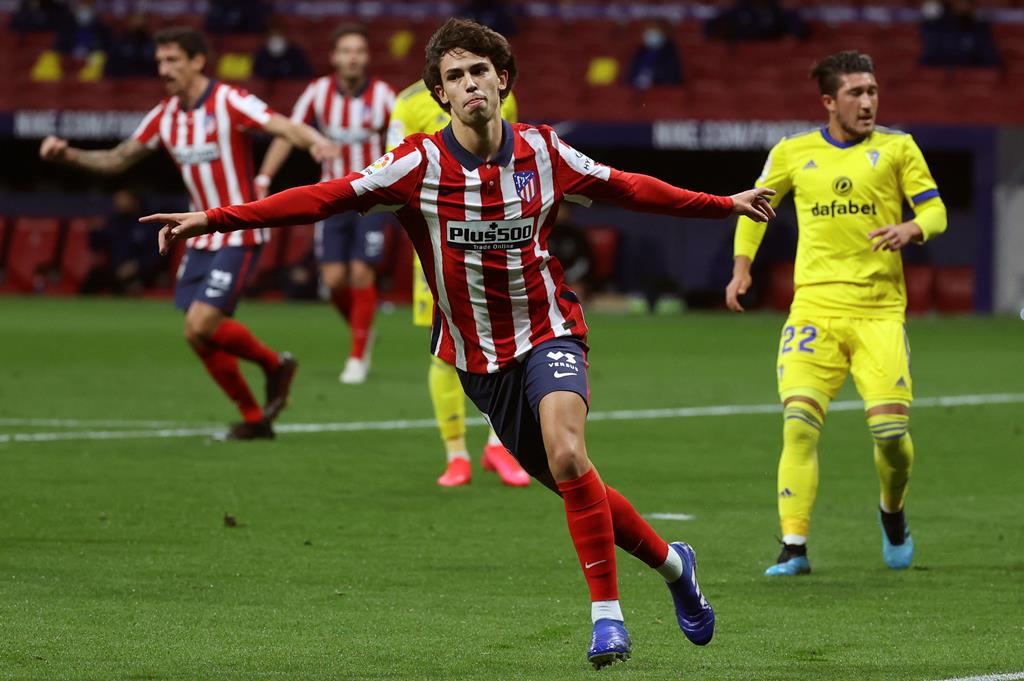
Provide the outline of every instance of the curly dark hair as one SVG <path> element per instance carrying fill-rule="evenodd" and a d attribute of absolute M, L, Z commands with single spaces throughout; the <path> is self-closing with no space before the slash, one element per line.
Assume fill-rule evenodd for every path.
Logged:
<path fill-rule="evenodd" d="M 426 62 L 423 76 L 423 80 L 434 99 L 446 112 L 450 113 L 450 104 L 443 104 L 438 97 L 435 89 L 442 84 L 439 64 L 445 54 L 453 50 L 461 50 L 489 58 L 497 72 L 506 71 L 508 75 L 506 86 L 498 93 L 503 101 L 511 91 L 517 75 L 516 63 L 508 42 L 502 35 L 472 20 L 457 18 L 452 18 L 445 22 L 431 37 L 426 47 Z"/>
<path fill-rule="evenodd" d="M 856 73 L 874 73 L 874 64 L 870 56 L 854 50 L 848 50 L 831 55 L 820 60 L 811 70 L 810 77 L 818 82 L 819 90 L 822 95 L 836 96 L 841 82 L 841 76 Z"/>

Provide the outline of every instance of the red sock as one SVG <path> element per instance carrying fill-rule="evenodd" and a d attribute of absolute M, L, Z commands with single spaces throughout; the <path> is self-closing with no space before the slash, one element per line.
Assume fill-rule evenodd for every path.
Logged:
<path fill-rule="evenodd" d="M 215 348 L 202 349 L 194 348 L 209 373 L 214 380 L 236 405 L 245 421 L 252 422 L 261 420 L 263 416 L 262 409 L 253 396 L 244 377 L 239 369 L 237 359 L 231 354 L 223 350 Z"/>
<path fill-rule="evenodd" d="M 639 514 L 627 499 L 613 488 L 607 486 L 607 497 L 612 517 L 616 545 L 639 559 L 652 568 L 660 567 L 667 560 L 669 546 Z"/>
<path fill-rule="evenodd" d="M 589 588 L 592 601 L 618 600 L 618 591 L 616 571 L 614 534 L 606 490 L 594 468 L 574 480 L 556 483 L 564 501 L 569 531 Z"/>
<path fill-rule="evenodd" d="M 351 311 L 349 319 L 352 337 L 352 343 L 351 356 L 361 359 L 364 357 L 370 332 L 375 315 L 377 299 L 377 292 L 375 287 L 373 285 L 363 288 L 351 288 Z"/>
<path fill-rule="evenodd" d="M 344 286 L 330 291 L 331 302 L 342 317 L 348 322 L 350 318 L 352 305 L 352 299 L 349 286 Z"/>
<path fill-rule="evenodd" d="M 280 366 L 279 358 L 277 354 L 261 342 L 242 324 L 232 319 L 225 319 L 220 324 L 210 338 L 211 342 L 221 349 L 235 356 L 257 363 L 266 371 L 274 371 Z"/>

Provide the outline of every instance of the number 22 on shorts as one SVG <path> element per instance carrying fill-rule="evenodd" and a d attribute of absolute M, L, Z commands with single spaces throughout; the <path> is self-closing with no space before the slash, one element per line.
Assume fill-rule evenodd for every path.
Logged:
<path fill-rule="evenodd" d="M 817 335 L 817 328 L 811 325 L 805 325 L 799 329 L 800 338 L 797 344 L 796 350 L 802 352 L 813 353 L 814 349 L 810 347 L 810 343 L 816 339 Z M 793 350 L 792 344 L 798 334 L 797 327 L 788 324 L 783 330 L 783 341 L 780 354 L 785 354 Z"/>

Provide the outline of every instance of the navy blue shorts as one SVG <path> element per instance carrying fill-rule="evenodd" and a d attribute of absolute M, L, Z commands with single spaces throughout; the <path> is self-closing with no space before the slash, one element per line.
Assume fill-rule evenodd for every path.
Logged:
<path fill-rule="evenodd" d="M 575 338 L 560 338 L 547 341 L 534 348 L 517 366 L 497 374 L 480 374 L 458 371 L 465 392 L 481 412 L 485 414 L 502 442 L 529 474 L 535 477 L 546 474 L 550 471 L 540 426 L 539 407 L 542 398 L 553 392 L 568 391 L 578 393 L 588 405 L 590 396 L 586 360 L 587 346 L 582 340 Z"/>
<path fill-rule="evenodd" d="M 217 308 L 230 317 L 236 308 L 248 276 L 254 270 L 263 246 L 243 246 L 238 247 L 225 247 L 215 251 L 188 249 L 179 267 L 174 293 L 174 305 L 182 311 L 187 311 L 191 304 L 197 300 Z"/>
<path fill-rule="evenodd" d="M 372 213 L 364 216 L 352 211 L 331 216 L 315 225 L 315 244 L 317 260 L 322 263 L 346 263 L 356 260 L 371 264 L 377 263 L 383 254 L 385 239 L 384 229 L 389 217 L 387 213 Z"/>

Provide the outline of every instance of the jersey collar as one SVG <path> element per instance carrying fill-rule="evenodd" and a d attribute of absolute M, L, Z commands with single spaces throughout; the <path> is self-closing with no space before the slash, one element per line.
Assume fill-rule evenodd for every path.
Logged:
<path fill-rule="evenodd" d="M 841 142 L 835 139 L 830 135 L 826 125 L 820 129 L 821 134 L 825 141 L 834 146 L 841 149 L 846 149 L 857 145 L 867 140 L 870 135 L 855 142 Z"/>
<path fill-rule="evenodd" d="M 336 75 L 333 79 L 335 90 L 343 97 L 348 97 L 352 99 L 360 98 L 367 90 L 370 84 L 371 78 L 368 76 L 356 91 L 355 91 L 350 95 L 346 95 L 339 84 Z"/>
<path fill-rule="evenodd" d="M 210 78 L 206 89 L 201 96 L 200 96 L 192 107 L 192 110 L 198 110 L 203 108 L 217 83 L 213 78 Z"/>
<path fill-rule="evenodd" d="M 488 163 L 467 150 L 459 143 L 454 134 L 451 123 L 442 130 L 442 137 L 446 147 L 465 169 L 472 171 L 476 170 L 482 165 Z M 510 124 L 502 119 L 502 143 L 497 155 L 490 163 L 504 167 L 512 160 L 514 143 L 513 132 Z"/>

